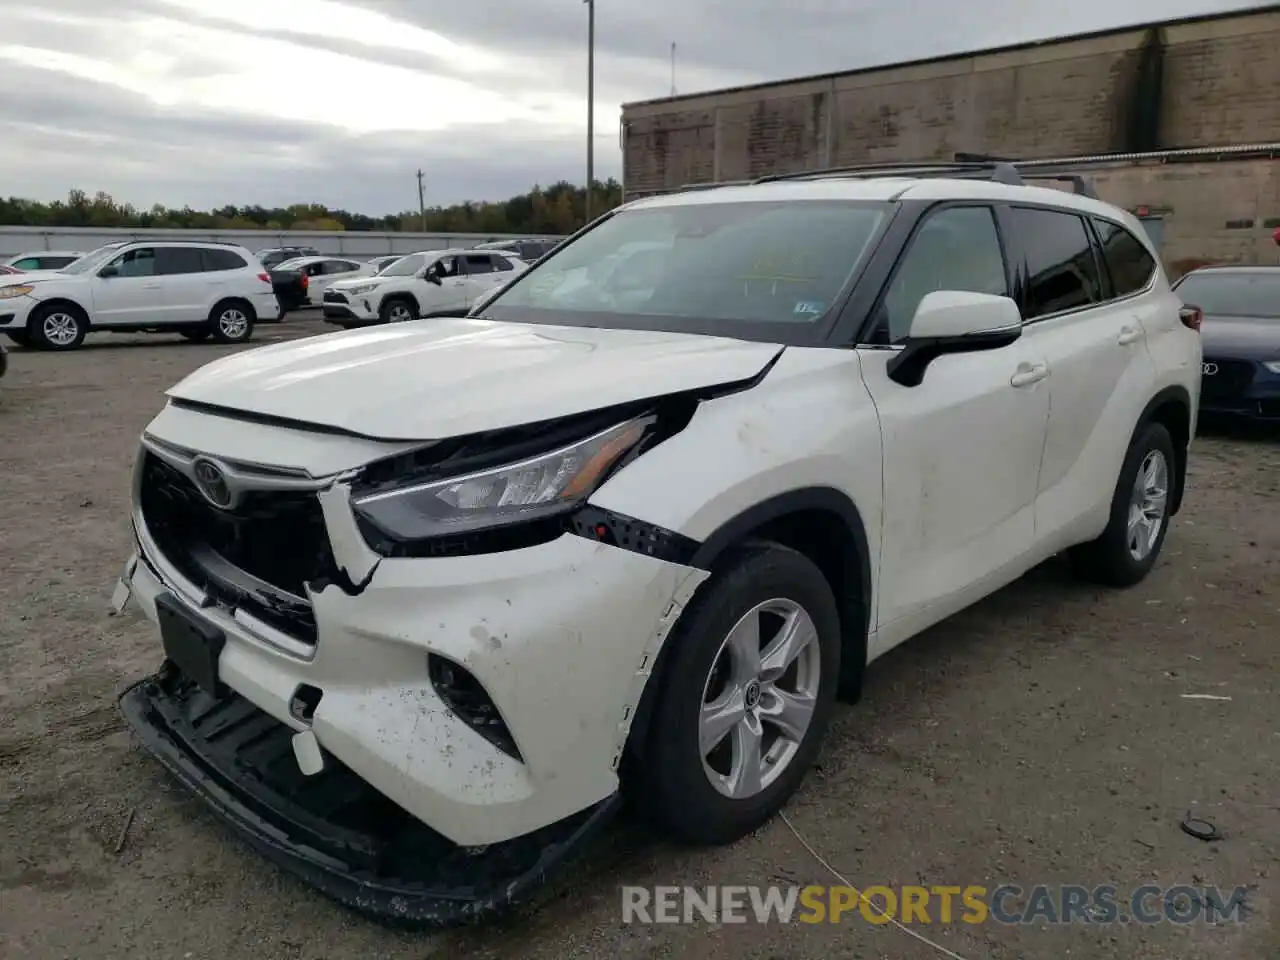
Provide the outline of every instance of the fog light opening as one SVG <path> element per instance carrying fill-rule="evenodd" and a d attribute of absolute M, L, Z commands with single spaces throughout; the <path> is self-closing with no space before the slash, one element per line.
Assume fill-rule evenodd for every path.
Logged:
<path fill-rule="evenodd" d="M 523 762 L 523 758 L 491 697 L 473 674 L 457 663 L 436 654 L 428 654 L 428 673 L 436 693 L 451 712 L 495 747 L 514 759 Z"/>

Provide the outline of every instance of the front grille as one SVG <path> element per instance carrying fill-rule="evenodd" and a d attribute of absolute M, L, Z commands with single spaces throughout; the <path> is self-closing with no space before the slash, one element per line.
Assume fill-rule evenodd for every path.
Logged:
<path fill-rule="evenodd" d="M 314 493 L 295 491 L 250 491 L 234 511 L 220 510 L 209 504 L 185 475 L 149 451 L 144 454 L 140 494 L 141 511 L 148 530 L 158 549 L 183 575 L 221 601 L 243 610 L 297 639 L 314 643 L 317 629 L 305 586 L 332 577 L 335 567 L 319 501 Z"/>
<path fill-rule="evenodd" d="M 1216 366 L 1216 371 L 1212 373 L 1205 372 L 1202 378 L 1201 395 L 1202 399 L 1218 401 L 1240 398 L 1250 387 L 1255 373 L 1255 365 L 1250 361 L 1205 357 L 1202 369 L 1211 370 Z"/>
<path fill-rule="evenodd" d="M 344 304 L 349 302 L 347 297 L 343 293 L 330 290 L 326 290 L 323 296 L 323 302 Z"/>

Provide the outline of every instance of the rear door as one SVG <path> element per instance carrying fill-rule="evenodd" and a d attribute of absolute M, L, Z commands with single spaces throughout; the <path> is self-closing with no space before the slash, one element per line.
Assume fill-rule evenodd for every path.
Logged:
<path fill-rule="evenodd" d="M 1065 546 L 1081 537 L 1097 534 L 1091 525 L 1106 518 L 1119 469 L 1134 426 L 1151 394 L 1156 370 L 1145 345 L 1144 299 L 1132 293 L 1117 297 L 1089 220 L 1069 210 L 1017 205 L 1008 209 L 1009 224 L 1020 243 L 1024 337 L 1047 356 L 1052 375 L 1049 386 L 1051 408 L 1042 464 L 1036 515 L 1036 539 Z"/>
<path fill-rule="evenodd" d="M 207 319 L 210 303 L 210 275 L 205 273 L 201 248 L 196 247 L 158 247 L 156 251 L 157 272 L 161 278 L 165 306 L 164 321 L 171 323 L 194 323 Z"/>
<path fill-rule="evenodd" d="M 164 324 L 165 305 L 162 286 L 163 282 L 157 271 L 156 250 L 152 247 L 136 247 L 122 253 L 105 265 L 114 268 L 114 275 L 107 277 L 96 274 L 91 282 L 91 295 L 94 307 L 93 324 L 103 326 Z"/>

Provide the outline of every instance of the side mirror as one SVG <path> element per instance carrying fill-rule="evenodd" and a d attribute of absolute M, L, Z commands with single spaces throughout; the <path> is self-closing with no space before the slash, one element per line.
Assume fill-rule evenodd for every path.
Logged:
<path fill-rule="evenodd" d="M 109 265 L 101 269 L 97 275 L 101 278 L 109 278 L 119 276 L 119 268 L 113 265 Z"/>
<path fill-rule="evenodd" d="M 929 364 L 944 354 L 975 352 L 1003 348 L 1018 340 L 1022 332 L 1022 319 L 1016 303 L 1010 297 L 944 289 L 927 294 L 917 307 L 903 349 L 888 362 L 887 371 L 891 379 L 902 386 L 911 387 L 919 385 Z"/>

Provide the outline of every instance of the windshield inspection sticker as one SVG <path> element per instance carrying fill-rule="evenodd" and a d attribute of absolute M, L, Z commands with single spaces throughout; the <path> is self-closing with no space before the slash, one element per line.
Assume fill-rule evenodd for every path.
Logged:
<path fill-rule="evenodd" d="M 815 301 L 798 301 L 793 312 L 798 315 L 818 315 L 823 313 L 823 303 Z"/>

